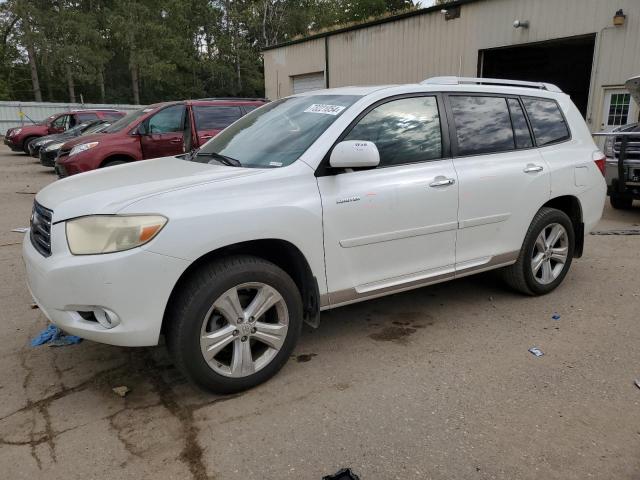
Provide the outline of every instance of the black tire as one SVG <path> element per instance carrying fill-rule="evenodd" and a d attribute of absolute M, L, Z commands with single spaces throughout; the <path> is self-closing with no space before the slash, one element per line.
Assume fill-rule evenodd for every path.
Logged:
<path fill-rule="evenodd" d="M 167 345 L 177 367 L 197 386 L 210 392 L 221 394 L 227 394 L 249 389 L 267 380 L 278 372 L 287 361 L 298 340 L 303 322 L 303 308 L 300 292 L 289 275 L 276 265 L 260 258 L 246 255 L 237 255 L 214 261 L 199 268 L 180 286 L 180 290 L 174 295 L 168 308 L 165 320 L 167 322 L 166 337 Z M 247 282 L 261 282 L 275 289 L 282 297 L 286 305 L 289 319 L 289 325 L 283 345 L 270 362 L 253 374 L 243 377 L 229 377 L 216 372 L 206 361 L 201 351 L 200 342 L 202 324 L 214 301 L 231 288 Z"/>
<path fill-rule="evenodd" d="M 534 217 L 528 230 L 516 263 L 503 269 L 503 277 L 507 284 L 513 289 L 524 294 L 534 296 L 546 294 L 552 291 L 562 282 L 570 267 L 574 255 L 575 243 L 575 232 L 571 219 L 563 212 L 556 209 L 543 207 L 539 210 Z M 537 239 L 542 230 L 555 223 L 560 224 L 565 228 L 567 235 L 567 257 L 562 270 L 555 280 L 547 284 L 541 284 L 534 277 L 531 261 Z"/>
<path fill-rule="evenodd" d="M 22 150 L 23 148 L 23 152 L 27 155 L 30 156 L 29 149 L 29 143 L 38 139 L 40 137 L 31 136 L 33 137 L 28 137 L 24 140 Z"/>
<path fill-rule="evenodd" d="M 101 168 L 111 167 L 112 166 L 121 165 L 127 163 L 129 163 L 123 160 L 112 160 L 114 161 L 105 162 L 107 163 L 103 164 Z"/>
<path fill-rule="evenodd" d="M 632 208 L 633 201 L 632 197 L 623 196 L 615 194 L 610 194 L 610 202 L 611 206 L 615 209 L 622 209 L 624 210 Z"/>

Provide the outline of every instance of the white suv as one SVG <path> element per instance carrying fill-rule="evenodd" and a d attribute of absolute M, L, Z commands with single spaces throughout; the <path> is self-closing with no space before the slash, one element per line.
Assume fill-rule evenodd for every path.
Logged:
<path fill-rule="evenodd" d="M 320 311 L 501 267 L 508 284 L 527 295 L 548 294 L 562 282 L 574 257 L 582 255 L 584 237 L 601 217 L 605 198 L 604 160 L 572 100 L 551 84 L 443 77 L 412 85 L 342 88 L 310 92 L 271 102 L 234 123 L 194 154 L 138 162 L 79 175 L 53 183 L 38 193 L 23 250 L 30 290 L 45 315 L 65 331 L 95 341 L 124 346 L 156 345 L 162 332 L 178 367 L 198 386 L 218 393 L 247 389 L 273 376 L 290 356 L 305 320 L 317 327 Z"/>

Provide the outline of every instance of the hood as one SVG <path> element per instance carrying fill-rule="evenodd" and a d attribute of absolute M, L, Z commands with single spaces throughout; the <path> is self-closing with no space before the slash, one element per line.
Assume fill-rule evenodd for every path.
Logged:
<path fill-rule="evenodd" d="M 640 105 L 640 75 L 633 77 L 626 81 L 625 86 L 627 88 L 638 105 Z"/>
<path fill-rule="evenodd" d="M 64 133 L 59 133 L 57 134 L 53 134 L 44 136 L 39 139 L 35 142 L 36 145 L 40 145 L 53 141 L 60 141 L 67 137 Z"/>
<path fill-rule="evenodd" d="M 106 135 L 109 135 L 105 133 L 94 133 L 96 134 L 82 135 L 75 137 L 71 137 L 63 146 L 64 149 L 70 149 L 79 144 L 92 142 L 93 141 L 98 141 Z"/>
<path fill-rule="evenodd" d="M 26 134 L 34 133 L 37 134 L 42 134 L 44 131 L 46 135 L 47 129 L 46 125 L 42 124 L 27 124 L 29 125 L 25 125 L 18 127 L 14 127 L 14 129 L 18 128 L 22 129 L 20 133 L 23 137 Z"/>
<path fill-rule="evenodd" d="M 53 222 L 90 214 L 115 214 L 133 202 L 155 195 L 209 183 L 226 182 L 236 178 L 262 174 L 266 170 L 212 165 L 182 160 L 175 157 L 166 157 L 141 161 L 87 172 L 59 180 L 42 189 L 36 196 L 36 200 L 46 208 L 53 210 Z"/>

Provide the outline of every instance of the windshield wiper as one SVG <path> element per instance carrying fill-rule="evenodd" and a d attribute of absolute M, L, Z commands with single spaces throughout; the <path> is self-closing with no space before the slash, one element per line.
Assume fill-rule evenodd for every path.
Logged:
<path fill-rule="evenodd" d="M 202 157 L 200 156 L 207 157 L 211 157 L 223 164 L 227 166 L 241 167 L 242 165 L 240 161 L 234 158 L 215 152 L 197 152 L 195 156 Z"/>

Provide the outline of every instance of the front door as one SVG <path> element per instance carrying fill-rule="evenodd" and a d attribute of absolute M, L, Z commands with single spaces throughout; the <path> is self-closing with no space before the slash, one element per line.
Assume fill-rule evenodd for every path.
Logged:
<path fill-rule="evenodd" d="M 347 171 L 328 171 L 317 180 L 322 200 L 327 281 L 331 304 L 335 305 L 385 293 L 391 290 L 401 290 L 451 277 L 454 269 L 458 199 L 456 174 L 444 144 L 440 121 L 441 104 L 435 95 L 392 99 L 371 108 L 354 126 L 347 130 L 340 140 L 367 140 L 375 143 L 380 153 L 380 165 L 375 169 Z"/>
<path fill-rule="evenodd" d="M 51 134 L 61 133 L 69 128 L 69 123 L 70 115 L 64 114 L 58 117 L 49 124 L 48 133 Z"/>
<path fill-rule="evenodd" d="M 519 98 L 472 94 L 452 94 L 447 97 L 450 113 L 450 127 L 453 133 L 452 142 L 453 160 L 459 181 L 459 227 L 456 252 L 456 272 L 460 275 L 485 268 L 515 261 L 530 223 L 536 212 L 550 197 L 550 174 L 548 164 L 534 146 L 530 129 Z"/>
<path fill-rule="evenodd" d="M 143 158 L 147 159 L 167 156 L 178 155 L 184 152 L 185 105 L 181 104 L 167 107 L 157 112 L 145 122 L 144 130 L 145 134 L 140 137 Z"/>

